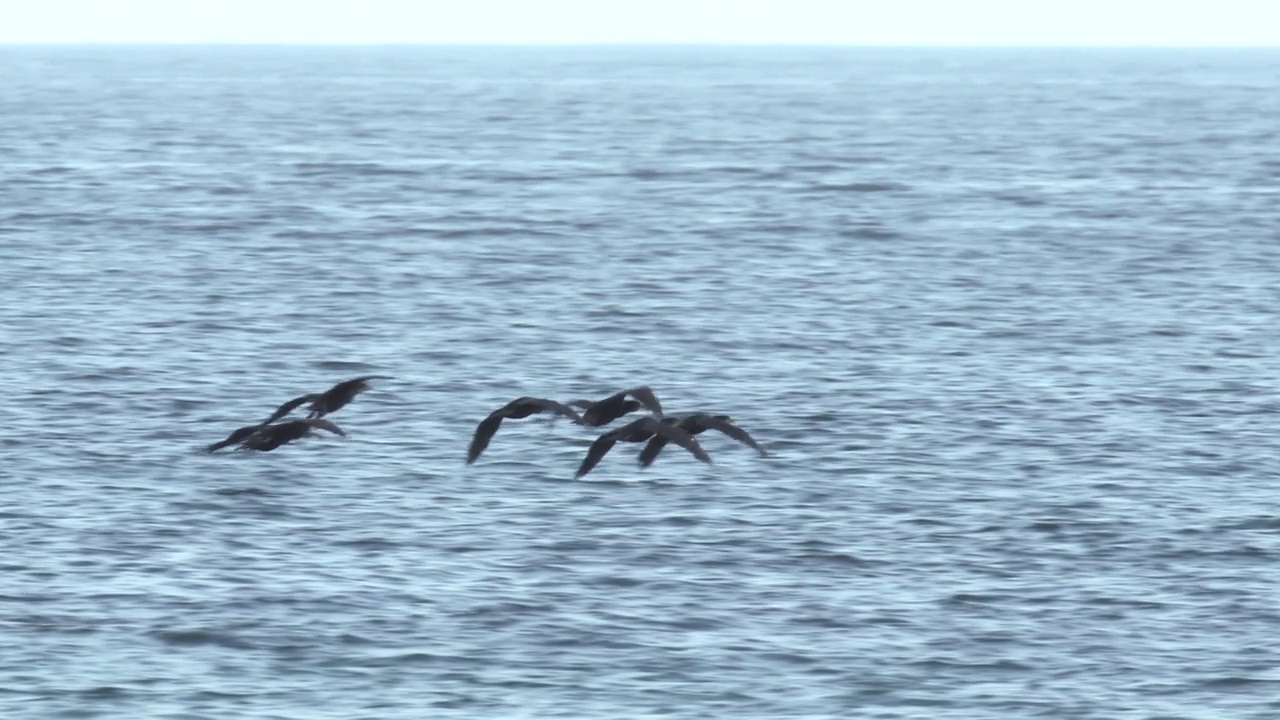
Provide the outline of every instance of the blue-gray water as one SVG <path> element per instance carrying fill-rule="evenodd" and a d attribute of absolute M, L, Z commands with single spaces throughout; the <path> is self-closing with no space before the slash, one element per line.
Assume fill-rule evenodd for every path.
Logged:
<path fill-rule="evenodd" d="M 6 391 L 0 433 L 0 716 L 7 718 L 956 718 L 1272 718 L 1280 716 L 1280 482 L 1277 306 L 1280 272 L 1280 57 L 1273 52 L 639 49 L 180 49 L 0 48 L 0 338 Z M 766 459 L 714 432 L 701 436 L 714 465 L 671 449 L 643 472 L 623 444 L 581 481 L 572 475 L 594 433 L 568 423 L 508 422 L 476 465 L 462 463 L 475 422 L 515 396 L 593 397 L 649 383 L 670 411 L 729 412 L 772 452 Z M 395 375 L 332 416 L 350 437 L 307 439 L 266 454 L 199 451 L 293 396 L 372 373 Z"/>

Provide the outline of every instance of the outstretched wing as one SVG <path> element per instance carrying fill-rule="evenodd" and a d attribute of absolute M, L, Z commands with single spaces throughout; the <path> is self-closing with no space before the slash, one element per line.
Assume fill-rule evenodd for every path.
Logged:
<path fill-rule="evenodd" d="M 498 429 L 504 417 L 503 408 L 492 413 L 478 424 L 469 447 L 466 464 L 474 463 L 488 446 L 492 438 Z"/>
<path fill-rule="evenodd" d="M 597 438 L 590 447 L 586 456 L 575 473 L 576 479 L 590 472 L 617 442 L 617 432 L 610 431 Z"/>
<path fill-rule="evenodd" d="M 396 379 L 392 376 L 372 375 L 354 378 L 337 383 L 323 393 L 315 395 L 314 399 L 309 408 L 309 417 L 317 418 L 336 411 L 350 402 L 360 390 L 360 386 L 369 380 L 378 379 Z"/>
<path fill-rule="evenodd" d="M 368 376 L 362 376 L 348 380 L 341 384 L 354 384 L 368 381 L 369 380 L 382 379 L 393 380 L 397 378 L 394 376 L 370 375 Z"/>
<path fill-rule="evenodd" d="M 640 386 L 624 390 L 623 394 L 631 396 L 655 414 L 661 415 L 663 411 L 660 403 L 649 386 Z"/>
<path fill-rule="evenodd" d="M 346 436 L 346 433 L 338 426 L 329 420 L 321 418 L 312 418 L 307 421 L 313 428 L 324 429 L 341 436 Z"/>
<path fill-rule="evenodd" d="M 229 434 L 226 439 L 210 445 L 206 448 L 206 453 L 212 453 L 222 448 L 242 442 L 262 427 L 262 425 L 253 425 L 239 428 Z"/>
<path fill-rule="evenodd" d="M 667 423 L 650 417 L 651 422 L 650 426 L 656 437 L 666 437 L 668 441 L 676 443 L 690 452 L 699 460 L 705 463 L 712 463 L 711 458 L 692 435 L 674 424 Z"/>
<path fill-rule="evenodd" d="M 257 428 L 243 439 L 240 450 L 249 450 L 270 451 L 289 441 L 283 434 L 281 428 L 284 423 L 271 425 L 264 425 Z"/>
<path fill-rule="evenodd" d="M 661 451 L 669 442 L 668 438 L 660 434 L 656 434 L 645 445 L 638 457 L 641 467 L 647 467 L 652 464 Z"/>
<path fill-rule="evenodd" d="M 736 440 L 747 445 L 759 452 L 760 456 L 767 456 L 768 454 L 746 431 L 729 420 L 711 416 L 704 419 L 704 423 L 708 428 L 715 429 Z"/>
<path fill-rule="evenodd" d="M 344 394 L 352 390 L 362 384 L 370 380 L 381 379 L 396 379 L 392 376 L 371 375 L 367 376 L 361 376 L 340 382 L 333 386 L 326 394 L 332 393 L 335 394 Z"/>
<path fill-rule="evenodd" d="M 546 412 L 552 412 L 567 417 L 577 424 L 582 424 L 583 420 L 580 414 L 567 404 L 563 404 L 553 400 L 541 398 L 525 397 L 519 401 L 525 404 L 532 405 L 540 408 Z"/>
<path fill-rule="evenodd" d="M 288 401 L 279 406 L 268 419 L 261 423 L 264 425 L 272 423 L 286 416 L 298 407 L 306 403 L 314 401 L 320 395 L 312 393 L 308 393 Z"/>

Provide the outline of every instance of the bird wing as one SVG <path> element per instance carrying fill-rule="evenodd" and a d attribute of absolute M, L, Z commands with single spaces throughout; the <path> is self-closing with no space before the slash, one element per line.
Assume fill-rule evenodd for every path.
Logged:
<path fill-rule="evenodd" d="M 329 420 L 321 418 L 310 418 L 307 422 L 314 428 L 324 429 L 341 436 L 346 436 L 347 434 L 338 426 Z"/>
<path fill-rule="evenodd" d="M 541 408 L 545 411 L 549 411 L 569 418 L 576 423 L 581 424 L 583 420 L 580 414 L 567 404 L 563 404 L 553 400 L 541 398 L 526 397 L 521 399 L 524 403 L 534 405 Z"/>
<path fill-rule="evenodd" d="M 284 443 L 280 436 L 280 430 L 281 424 L 259 426 L 245 436 L 241 443 L 241 449 L 269 451 Z"/>
<path fill-rule="evenodd" d="M 711 458 L 693 436 L 693 435 L 673 424 L 667 423 L 651 417 L 651 427 L 655 436 L 662 436 L 686 449 L 693 454 L 696 458 L 705 463 L 712 463 Z"/>
<path fill-rule="evenodd" d="M 643 405 L 654 413 L 661 415 L 663 411 L 660 403 L 649 386 L 640 386 L 625 390 L 622 394 L 629 395 L 638 401 Z"/>
<path fill-rule="evenodd" d="M 385 379 L 390 380 L 397 379 L 393 376 L 373 375 L 363 376 L 350 379 L 337 384 L 334 388 L 341 387 L 347 387 L 372 380 L 376 380 Z"/>
<path fill-rule="evenodd" d="M 664 447 L 669 443 L 669 439 L 665 436 L 660 434 L 656 434 L 645 445 L 638 457 L 641 467 L 648 467 L 656 458 L 661 452 Z"/>
<path fill-rule="evenodd" d="M 703 420 L 707 427 L 717 430 L 740 442 L 741 442 L 758 451 L 762 457 L 769 455 L 746 431 L 729 420 L 709 416 Z"/>
<path fill-rule="evenodd" d="M 500 425 L 505 416 L 503 411 L 507 408 L 503 408 L 493 412 L 478 424 L 469 447 L 466 464 L 474 463 L 487 447 Z"/>
<path fill-rule="evenodd" d="M 575 473 L 575 479 L 590 472 L 617 442 L 617 434 L 614 430 L 600 435 L 591 445 L 586 456 Z"/>
<path fill-rule="evenodd" d="M 280 405 L 267 420 L 262 423 L 264 425 L 272 423 L 286 416 L 302 404 L 314 401 L 320 395 L 312 393 L 308 393 L 288 401 Z"/>
<path fill-rule="evenodd" d="M 206 452 L 211 453 L 228 446 L 242 442 L 262 427 L 261 425 L 253 425 L 239 428 L 230 433 L 224 440 L 211 444 L 206 448 Z"/>
<path fill-rule="evenodd" d="M 349 402 L 359 385 L 373 379 L 396 379 L 392 376 L 372 375 L 354 378 L 337 383 L 323 393 L 316 394 L 309 409 L 311 413 L 309 417 L 316 418 L 335 411 Z M 334 401 L 341 401 L 335 406 Z"/>

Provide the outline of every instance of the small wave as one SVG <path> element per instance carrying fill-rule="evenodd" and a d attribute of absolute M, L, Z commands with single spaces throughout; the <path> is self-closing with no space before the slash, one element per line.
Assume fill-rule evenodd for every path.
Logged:
<path fill-rule="evenodd" d="M 1227 677 L 1214 678 L 1202 681 L 1199 686 L 1207 689 L 1222 690 L 1228 690 L 1249 687 L 1262 684 L 1273 684 L 1280 683 L 1278 680 L 1263 678 L 1258 678 L 1239 676 L 1225 676 Z"/>
<path fill-rule="evenodd" d="M 876 193 L 887 192 L 897 192 L 909 190 L 909 186 L 891 181 L 883 181 L 879 182 L 872 181 L 868 182 L 828 183 L 815 183 L 804 188 L 809 191 L 828 192 Z"/>
<path fill-rule="evenodd" d="M 902 237 L 901 233 L 891 229 L 878 225 L 866 225 L 857 227 L 849 228 L 838 231 L 837 235 L 842 238 L 849 239 L 884 240 Z"/>
<path fill-rule="evenodd" d="M 951 669 L 987 672 L 994 671 L 1028 671 L 1036 669 L 1032 666 L 1012 660 L 998 660 L 986 662 L 964 662 L 956 660 L 936 658 L 907 663 L 911 666 L 936 670 L 947 670 Z"/>
<path fill-rule="evenodd" d="M 1226 529 L 1261 530 L 1280 530 L 1280 517 L 1270 516 L 1263 516 L 1242 521 L 1235 523 L 1222 526 Z"/>
<path fill-rule="evenodd" d="M 126 689 L 114 686 L 100 686 L 93 688 L 83 690 L 78 693 L 80 697 L 90 700 L 103 700 L 116 699 L 125 697 L 130 693 Z"/>
<path fill-rule="evenodd" d="M 826 551 L 805 551 L 795 555 L 796 558 L 803 560 L 815 561 L 853 567 L 867 566 L 868 562 L 850 553 L 846 553 Z"/>
<path fill-rule="evenodd" d="M 190 629 L 188 630 L 164 630 L 150 632 L 151 636 L 168 645 L 181 647 L 214 646 L 235 649 L 248 649 L 252 645 L 229 633 L 200 629 Z"/>
<path fill-rule="evenodd" d="M 450 667 L 456 663 L 457 659 L 453 657 L 425 652 L 410 652 L 401 654 L 357 659 L 340 658 L 321 663 L 326 666 L 349 666 L 381 668 L 411 666 L 436 665 Z"/>
<path fill-rule="evenodd" d="M 788 621 L 792 624 L 827 629 L 845 629 L 856 627 L 859 623 L 844 619 L 828 616 L 802 616 L 804 617 L 793 618 Z"/>
<path fill-rule="evenodd" d="M 1010 597 L 996 594 L 971 593 L 961 592 L 952 595 L 946 598 L 944 602 L 948 604 L 969 605 L 990 605 L 1008 601 Z"/>
<path fill-rule="evenodd" d="M 401 544 L 393 541 L 386 540 L 382 538 L 358 538 L 356 539 L 339 541 L 335 543 L 336 545 L 366 550 L 386 550 L 402 546 Z"/>
<path fill-rule="evenodd" d="M 559 237 L 564 234 L 556 231 L 525 226 L 486 226 L 474 228 L 462 228 L 437 230 L 432 233 L 438 239 L 465 239 L 477 237 L 495 238 L 504 237 Z"/>
<path fill-rule="evenodd" d="M 217 495 L 234 497 L 239 495 L 260 496 L 268 496 L 272 494 L 269 491 L 261 488 L 253 487 L 248 487 L 244 488 L 222 488 L 212 491 Z"/>
<path fill-rule="evenodd" d="M 299 174 L 308 177 L 328 176 L 332 175 L 361 177 L 396 176 L 416 177 L 425 175 L 425 170 L 392 166 L 380 163 L 362 162 L 304 162 L 295 164 L 291 167 Z"/>
<path fill-rule="evenodd" d="M 660 180 L 674 177 L 678 177 L 681 173 L 668 170 L 653 168 L 636 168 L 628 171 L 626 175 L 634 179 L 645 180 Z"/>

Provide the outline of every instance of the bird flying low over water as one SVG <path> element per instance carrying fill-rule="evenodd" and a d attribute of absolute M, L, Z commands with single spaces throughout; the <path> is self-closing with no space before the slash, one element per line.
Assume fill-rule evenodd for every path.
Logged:
<path fill-rule="evenodd" d="M 573 408 L 553 400 L 525 396 L 512 401 L 491 413 L 478 424 L 468 450 L 467 464 L 474 463 L 487 447 L 504 419 L 523 419 L 535 414 L 549 412 L 568 417 L 576 423 L 582 424 L 583 419 Z"/>
<path fill-rule="evenodd" d="M 205 452 L 212 453 L 225 447 L 242 443 L 247 438 L 267 424 L 262 424 L 252 425 L 239 428 L 230 433 L 224 440 L 211 444 L 205 448 Z"/>
<path fill-rule="evenodd" d="M 239 428 L 230 433 L 226 439 L 210 445 L 206 447 L 206 452 L 211 453 L 228 446 L 242 443 L 247 438 L 258 430 L 286 416 L 302 404 L 312 401 L 319 396 L 315 394 L 306 394 L 283 403 L 265 420 L 260 423 Z"/>
<path fill-rule="evenodd" d="M 710 463 L 711 459 L 692 434 L 680 428 L 674 423 L 665 422 L 657 417 L 651 415 L 639 418 L 621 427 L 603 434 L 594 441 L 574 477 L 581 477 L 590 472 L 617 442 L 644 442 L 656 436 L 662 436 L 688 450 L 703 463 Z"/>
<path fill-rule="evenodd" d="M 371 389 L 367 381 L 377 379 L 396 379 L 391 376 L 372 375 L 359 377 L 341 382 L 327 390 L 312 397 L 308 418 L 319 418 L 336 411 L 351 402 L 358 395 Z"/>
<path fill-rule="evenodd" d="M 320 394 L 310 393 L 295 398 L 280 405 L 277 409 L 267 420 L 263 421 L 262 425 L 266 425 L 274 422 L 286 416 L 298 407 L 309 402 L 313 402 Z"/>
<path fill-rule="evenodd" d="M 584 409 L 582 417 L 585 424 L 593 426 L 603 426 L 625 415 L 644 407 L 661 416 L 662 406 L 649 386 L 639 386 L 620 391 L 601 400 L 596 401 L 583 399 L 573 400 L 566 404 Z"/>
<path fill-rule="evenodd" d="M 744 430 L 735 424 L 729 415 L 713 415 L 705 413 L 693 413 L 688 415 L 663 417 L 660 421 L 667 424 L 672 424 L 691 435 L 697 435 L 710 429 L 715 429 L 736 440 L 745 444 L 759 452 L 760 456 L 767 456 L 767 452 Z M 670 441 L 666 435 L 656 434 L 648 442 L 639 455 L 639 460 L 642 467 L 648 467 L 656 458 Z"/>
<path fill-rule="evenodd" d="M 308 393 L 294 398 L 282 404 L 265 420 L 259 423 L 238 428 L 232 432 L 223 440 L 207 446 L 204 451 L 211 453 L 231 445 L 240 445 L 242 449 L 270 450 L 311 433 L 316 429 L 325 429 L 340 435 L 346 435 L 338 426 L 320 419 L 350 403 L 357 395 L 371 389 L 367 381 L 375 379 L 395 379 L 391 376 L 372 375 L 355 378 L 338 383 L 322 393 Z M 303 405 L 308 405 L 307 421 L 321 421 L 308 423 L 298 420 L 281 423 L 276 423 Z"/>
<path fill-rule="evenodd" d="M 274 424 L 264 425 L 244 439 L 241 444 L 243 449 L 270 451 L 280 446 L 313 434 L 320 428 L 341 436 L 346 436 L 345 432 L 331 421 L 321 418 L 306 418 L 296 419 Z"/>
<path fill-rule="evenodd" d="M 314 433 L 315 429 L 323 429 L 345 437 L 345 432 L 332 422 L 321 418 L 295 418 L 295 419 L 275 424 L 265 423 L 238 428 L 225 439 L 207 447 L 206 452 L 212 453 L 219 449 L 233 445 L 239 445 L 241 449 L 269 451 L 287 443 Z"/>

